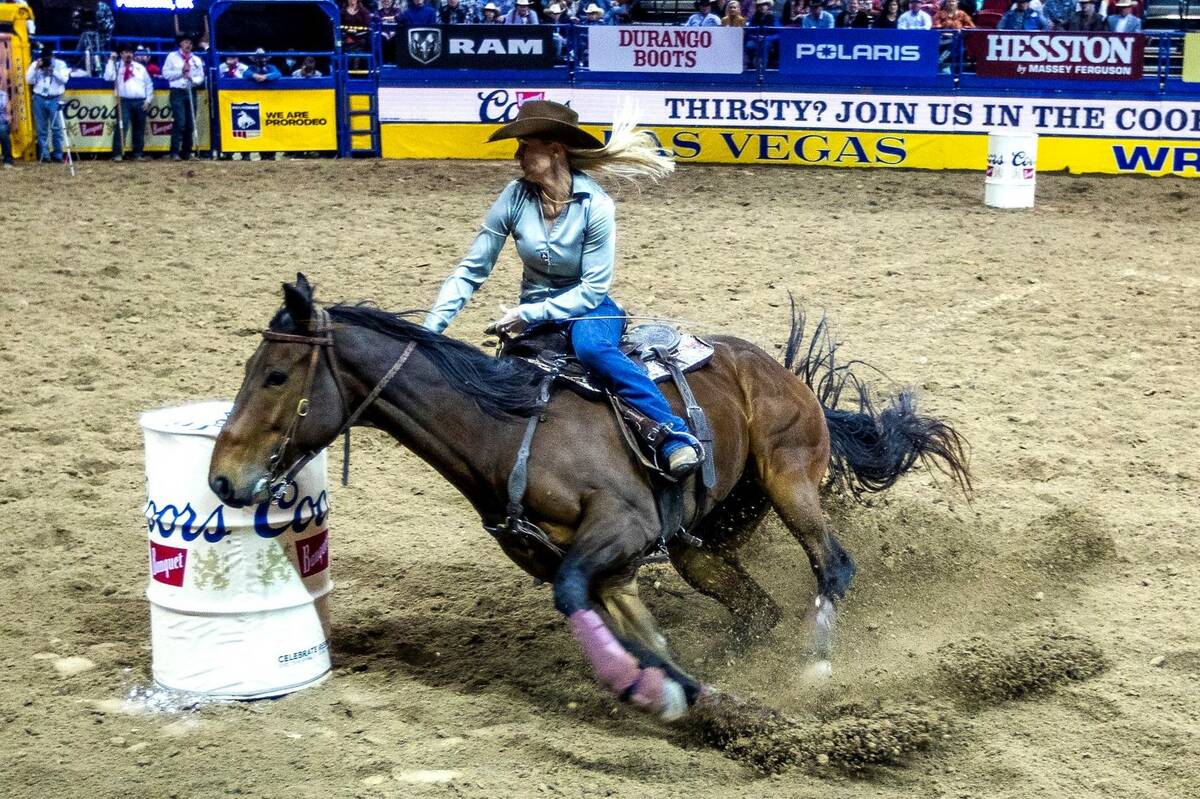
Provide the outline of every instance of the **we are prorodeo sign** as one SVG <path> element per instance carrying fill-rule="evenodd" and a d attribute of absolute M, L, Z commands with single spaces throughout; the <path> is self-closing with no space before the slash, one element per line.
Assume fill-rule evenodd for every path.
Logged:
<path fill-rule="evenodd" d="M 646 26 L 587 27 L 588 45 L 588 68 L 593 71 L 674 73 L 710 73 L 739 74 L 743 71 L 744 33 L 743 28 Z"/>

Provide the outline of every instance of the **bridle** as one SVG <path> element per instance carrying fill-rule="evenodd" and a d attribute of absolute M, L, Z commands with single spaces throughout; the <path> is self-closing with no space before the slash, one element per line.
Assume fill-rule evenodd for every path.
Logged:
<path fill-rule="evenodd" d="M 281 466 L 283 454 L 291 443 L 301 420 L 307 416 L 311 406 L 310 395 L 315 378 L 318 363 L 323 352 L 335 384 L 345 419 L 334 439 L 345 434 L 345 458 L 343 470 L 343 482 L 348 481 L 349 455 L 349 430 L 370 405 L 374 403 L 391 380 L 405 364 L 415 348 L 417 342 L 410 340 L 398 359 L 357 407 L 351 412 L 340 370 L 333 338 L 334 326 L 328 310 L 314 305 L 309 327 L 313 335 L 285 333 L 269 329 L 261 331 L 264 342 L 276 342 L 308 345 L 311 349 L 300 398 L 287 430 L 272 451 L 268 462 L 271 469 L 268 480 L 272 501 L 277 502 L 284 496 L 300 471 L 320 453 L 321 449 L 301 451 L 286 470 Z"/>

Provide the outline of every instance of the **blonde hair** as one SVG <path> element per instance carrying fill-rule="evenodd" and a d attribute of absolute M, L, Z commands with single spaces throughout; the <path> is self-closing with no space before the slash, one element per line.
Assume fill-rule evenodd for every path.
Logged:
<path fill-rule="evenodd" d="M 619 179 L 635 183 L 645 180 L 654 183 L 673 173 L 675 164 L 671 156 L 666 154 L 649 131 L 636 129 L 636 115 L 628 105 L 616 112 L 609 142 L 601 149 L 567 148 L 568 160 L 572 168 L 587 171 L 594 171 Z"/>

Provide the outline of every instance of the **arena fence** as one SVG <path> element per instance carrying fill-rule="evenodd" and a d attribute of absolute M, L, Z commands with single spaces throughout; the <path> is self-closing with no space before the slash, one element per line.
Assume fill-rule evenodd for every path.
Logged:
<path fill-rule="evenodd" d="M 522 101 L 541 97 L 569 102 L 600 134 L 619 104 L 632 102 L 663 145 L 681 161 L 938 168 L 983 168 L 989 130 L 1031 130 L 1041 135 L 1040 166 L 1044 170 L 1200 176 L 1200 83 L 1188 78 L 1200 69 L 1196 35 L 1170 31 L 1141 34 L 1047 34 L 992 31 L 906 31 L 557 26 L 449 26 L 384 32 L 376 25 L 344 50 L 331 1 L 318 0 L 330 22 L 329 49 L 273 50 L 267 54 L 278 64 L 311 54 L 328 68 L 320 79 L 283 78 L 266 85 L 221 76 L 217 67 L 226 54 L 248 55 L 248 47 L 223 49 L 220 11 L 243 0 L 218 0 L 213 7 L 213 49 L 208 58 L 211 147 L 218 152 L 297 151 L 408 158 L 510 158 L 512 143 L 483 144 L 490 127 L 512 117 Z M 91 93 L 89 123 L 116 118 L 98 107 L 107 83 L 83 77 L 71 81 L 72 95 Z M 151 117 L 168 131 L 164 109 Z M 102 139 L 106 132 L 93 123 L 86 129 Z"/>

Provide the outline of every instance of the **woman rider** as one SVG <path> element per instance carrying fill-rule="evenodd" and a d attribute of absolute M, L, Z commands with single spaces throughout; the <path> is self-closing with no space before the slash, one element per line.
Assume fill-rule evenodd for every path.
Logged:
<path fill-rule="evenodd" d="M 625 402 L 671 431 L 659 449 L 672 476 L 684 476 L 698 465 L 703 451 L 683 420 L 674 414 L 657 386 L 618 349 L 626 313 L 608 296 L 614 274 L 615 228 L 613 201 L 583 169 L 595 169 L 621 178 L 655 180 L 673 172 L 674 163 L 659 151 L 652 138 L 635 130 L 630 122 L 617 122 L 607 146 L 578 126 L 578 114 L 565 105 L 548 101 L 524 102 L 515 120 L 494 132 L 488 141 L 517 138 L 516 156 L 524 176 L 508 184 L 488 212 L 469 253 L 445 281 L 424 326 L 441 333 L 490 274 L 507 237 L 511 234 L 524 267 L 519 305 L 504 312 L 488 329 L 514 336 L 528 326 L 547 324 L 566 326 L 575 355 L 591 373 L 607 383 Z"/>

